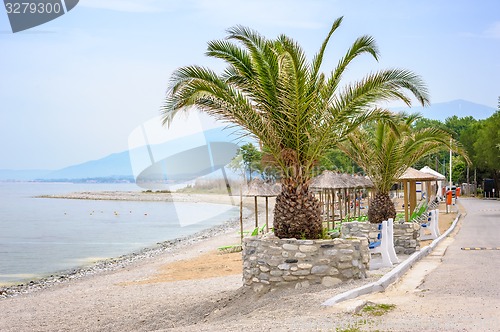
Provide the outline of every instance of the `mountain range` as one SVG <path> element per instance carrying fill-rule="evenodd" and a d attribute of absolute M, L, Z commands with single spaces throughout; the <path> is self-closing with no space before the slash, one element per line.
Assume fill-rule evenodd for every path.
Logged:
<path fill-rule="evenodd" d="M 129 150 L 112 154 L 106 157 L 96 160 L 90 161 L 56 170 L 0 170 L 0 181 L 31 181 L 35 180 L 44 181 L 102 181 L 106 182 L 127 181 L 134 181 L 133 171 L 132 170 Z M 453 101 L 433 104 L 429 107 L 393 108 L 393 111 L 419 112 L 426 118 L 443 121 L 447 118 L 455 115 L 459 117 L 471 116 L 477 119 L 485 119 L 491 116 L 495 112 L 494 108 L 463 100 L 455 100 Z"/>
<path fill-rule="evenodd" d="M 391 110 L 401 112 L 399 111 L 404 111 L 408 113 L 413 113 L 417 112 L 422 114 L 426 118 L 444 122 L 446 118 L 451 117 L 455 115 L 460 118 L 470 116 L 478 120 L 486 119 L 492 115 L 496 111 L 494 108 L 460 99 L 448 102 L 434 103 L 427 107 L 418 106 L 414 106 L 410 108 L 404 107 L 391 108 Z"/>

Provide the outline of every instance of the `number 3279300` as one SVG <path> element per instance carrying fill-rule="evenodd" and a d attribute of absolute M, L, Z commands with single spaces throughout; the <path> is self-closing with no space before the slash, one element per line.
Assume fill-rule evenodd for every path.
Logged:
<path fill-rule="evenodd" d="M 56 3 L 52 4 L 53 3 L 34 2 L 12 3 L 7 2 L 5 5 L 8 14 L 28 14 L 26 13 L 35 14 L 43 14 L 60 13 L 62 10 L 60 3 Z"/>

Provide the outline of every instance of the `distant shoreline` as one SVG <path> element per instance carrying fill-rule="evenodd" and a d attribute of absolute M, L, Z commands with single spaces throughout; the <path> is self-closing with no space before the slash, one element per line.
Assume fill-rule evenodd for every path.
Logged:
<path fill-rule="evenodd" d="M 40 195 L 35 198 L 73 199 L 90 200 L 104 200 L 127 201 L 163 202 L 180 202 L 203 203 L 228 204 L 239 205 L 239 196 L 233 196 L 218 194 L 176 193 L 133 191 L 97 191 L 95 192 L 87 191 L 85 192 L 76 192 L 61 194 Z M 244 197 L 244 205 L 248 204 L 249 200 Z"/>

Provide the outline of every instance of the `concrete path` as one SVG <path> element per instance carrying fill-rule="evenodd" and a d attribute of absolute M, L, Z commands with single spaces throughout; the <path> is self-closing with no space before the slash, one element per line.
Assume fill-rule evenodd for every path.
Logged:
<path fill-rule="evenodd" d="M 396 331 L 500 331 L 500 249 L 500 227 L 500 201 L 472 199 L 459 199 L 467 213 L 462 219 L 455 236 L 446 239 L 427 257 L 418 263 L 405 275 L 403 279 L 383 293 L 368 295 L 352 302 L 351 306 L 356 305 L 356 301 L 369 301 L 381 304 L 395 304 L 396 308 L 383 316 L 370 318 L 361 328 L 365 330 Z M 477 250 L 472 248 L 484 248 Z"/>

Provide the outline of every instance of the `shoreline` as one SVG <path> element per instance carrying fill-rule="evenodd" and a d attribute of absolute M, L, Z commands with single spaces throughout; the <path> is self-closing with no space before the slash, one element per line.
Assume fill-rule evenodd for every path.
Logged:
<path fill-rule="evenodd" d="M 156 243 L 133 252 L 115 257 L 111 257 L 73 268 L 53 272 L 50 276 L 46 275 L 39 278 L 28 279 L 9 285 L 0 286 L 0 300 L 24 294 L 28 294 L 49 288 L 56 285 L 106 272 L 114 271 L 131 265 L 137 262 L 143 261 L 157 257 L 222 234 L 230 230 L 239 228 L 239 218 L 231 218 L 219 224 L 193 234 Z M 156 202 L 182 202 L 222 204 L 227 204 L 227 196 L 216 194 L 192 194 L 150 193 L 126 191 L 104 191 L 100 192 L 75 192 L 67 194 L 47 195 L 36 196 L 36 198 L 69 199 L 96 200 L 135 201 Z M 244 198 L 243 211 L 243 224 L 249 224 L 253 211 Z M 168 194 L 172 200 L 164 200 Z"/>

